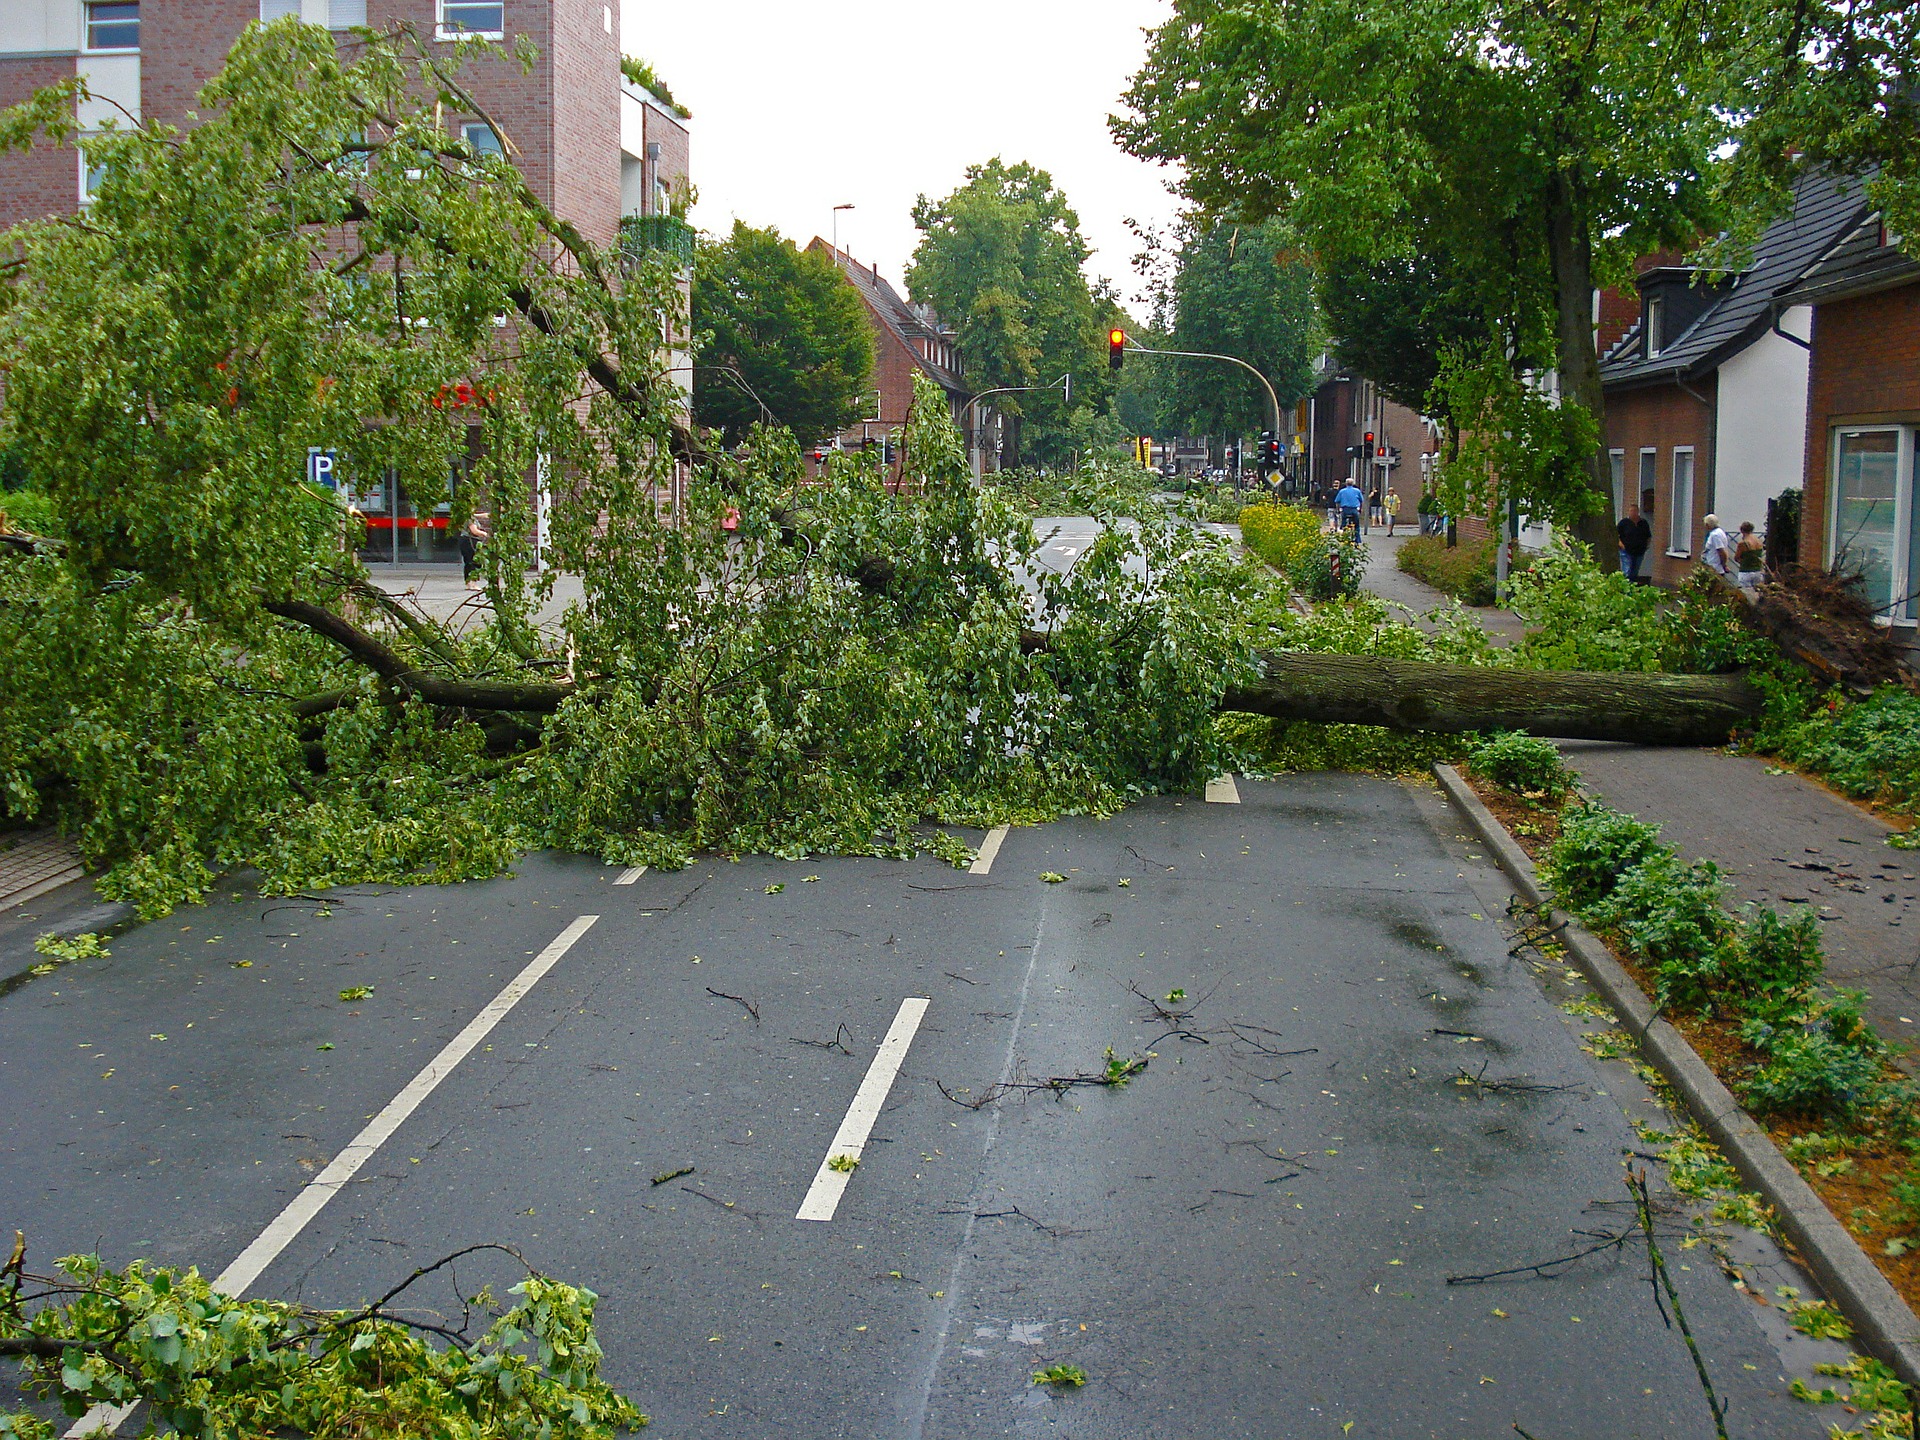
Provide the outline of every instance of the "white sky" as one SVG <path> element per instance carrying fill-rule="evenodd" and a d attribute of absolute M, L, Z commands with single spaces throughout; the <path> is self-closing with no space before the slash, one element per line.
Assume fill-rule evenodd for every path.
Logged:
<path fill-rule="evenodd" d="M 913 0 L 841 0 L 827 5 L 761 0 L 622 0 L 625 50 L 651 62 L 678 100 L 692 110 L 692 171 L 701 199 L 692 219 L 705 230 L 724 231 L 735 218 L 777 229 L 803 246 L 816 234 L 830 239 L 835 204 L 856 205 L 838 218 L 841 247 L 898 285 L 918 237 L 909 215 L 917 195 L 944 196 L 961 183 L 965 166 L 998 156 L 1047 169 L 1075 209 L 1094 254 L 1088 269 L 1113 280 L 1131 304 L 1139 287 L 1130 261 L 1138 247 L 1124 221 L 1165 222 L 1176 208 L 1163 183 L 1170 172 L 1123 155 L 1110 140 L 1105 121 L 1146 53 L 1142 30 L 1165 17 L 1167 0 L 974 0 L 964 6 Z"/>

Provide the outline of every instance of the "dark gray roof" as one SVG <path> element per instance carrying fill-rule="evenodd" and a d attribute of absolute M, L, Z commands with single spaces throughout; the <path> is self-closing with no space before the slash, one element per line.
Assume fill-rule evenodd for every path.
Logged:
<path fill-rule="evenodd" d="M 1787 303 L 1815 303 L 1860 295 L 1920 281 L 1920 260 L 1887 243 L 1878 213 L 1867 215 L 1781 299 Z"/>
<path fill-rule="evenodd" d="M 930 343 L 936 341 L 952 344 L 952 339 L 924 322 L 889 283 L 842 251 L 835 252 L 816 237 L 813 244 L 832 255 L 848 279 L 882 321 L 908 348 L 920 368 L 952 395 L 967 396 L 971 393 L 959 375 L 929 358 Z"/>
<path fill-rule="evenodd" d="M 1810 171 L 1796 183 L 1793 210 L 1770 225 L 1755 246 L 1751 266 L 1733 280 L 1727 291 L 1654 359 L 1646 359 L 1638 324 L 1604 357 L 1600 369 L 1604 386 L 1623 389 L 1695 378 L 1713 370 L 1759 338 L 1775 323 L 1786 294 L 1863 219 L 1869 208 L 1859 181 Z"/>

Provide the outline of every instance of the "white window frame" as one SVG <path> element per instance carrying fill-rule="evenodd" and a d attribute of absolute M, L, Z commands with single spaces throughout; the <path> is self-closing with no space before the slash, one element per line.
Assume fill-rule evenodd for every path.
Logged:
<path fill-rule="evenodd" d="M 437 15 L 436 38 L 443 41 L 476 38 L 480 39 L 501 40 L 505 38 L 504 22 L 506 5 L 504 0 L 500 0 L 499 6 L 502 17 L 502 29 L 483 31 L 470 30 L 447 24 L 446 15 L 450 0 L 442 0 L 437 0 Z M 451 0 L 453 4 L 461 4 L 464 0 Z M 470 0 L 470 3 L 484 3 L 484 0 Z"/>
<path fill-rule="evenodd" d="M 140 47 L 137 42 L 132 46 L 119 46 L 97 47 L 90 44 L 93 30 L 92 12 L 94 5 L 87 0 L 83 0 L 81 16 L 83 54 L 140 54 Z M 136 13 L 133 22 L 137 28 L 142 22 L 142 17 L 138 14 L 137 0 L 100 0 L 100 3 L 136 3 Z"/>
<path fill-rule="evenodd" d="M 1622 449 L 1609 449 L 1610 480 L 1612 485 L 1614 517 L 1617 522 L 1624 518 L 1626 505 L 1626 451 Z"/>
<path fill-rule="evenodd" d="M 1920 578 L 1920 556 L 1914 555 L 1913 532 L 1916 470 L 1916 445 L 1920 443 L 1920 426 L 1912 423 L 1879 423 L 1833 426 L 1830 434 L 1825 511 L 1824 559 L 1829 568 L 1836 561 L 1839 519 L 1838 461 L 1842 436 L 1872 433 L 1896 434 L 1894 541 L 1889 590 L 1895 602 L 1891 611 L 1878 613 L 1873 617 L 1877 624 L 1911 626 L 1920 620 L 1920 603 L 1911 594 Z"/>
<path fill-rule="evenodd" d="M 1648 359 L 1658 358 L 1662 350 L 1661 337 L 1662 322 L 1664 318 L 1665 302 L 1664 297 L 1656 295 L 1648 299 L 1646 307 L 1646 354 Z"/>
<path fill-rule="evenodd" d="M 1674 446 L 1671 453 L 1669 488 L 1671 511 L 1667 519 L 1669 547 L 1665 553 L 1672 558 L 1691 558 L 1692 514 L 1698 479 L 1695 446 Z M 1681 457 L 1686 459 L 1686 488 L 1683 505 L 1680 487 Z M 1684 542 L 1676 546 L 1674 542 L 1677 535 Z"/>
<path fill-rule="evenodd" d="M 91 178 L 98 168 L 90 163 L 85 151 L 76 144 L 76 154 L 78 162 L 78 202 L 83 209 L 94 202 L 94 188 L 90 183 Z M 79 140 L 84 141 L 95 138 L 92 133 L 80 135 Z"/>
<path fill-rule="evenodd" d="M 1658 477 L 1657 472 L 1658 448 L 1649 446 L 1640 448 L 1637 453 L 1637 463 L 1635 501 L 1642 508 L 1643 516 L 1647 515 L 1646 492 L 1652 491 L 1654 496 L 1653 514 L 1658 514 Z"/>

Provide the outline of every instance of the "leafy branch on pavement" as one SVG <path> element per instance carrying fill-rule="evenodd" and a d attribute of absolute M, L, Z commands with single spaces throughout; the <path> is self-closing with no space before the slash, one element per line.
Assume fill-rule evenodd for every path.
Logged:
<path fill-rule="evenodd" d="M 471 1245 L 416 1270 L 376 1299 L 352 1310 L 320 1310 L 278 1300 L 242 1299 L 217 1292 L 200 1274 L 136 1262 L 116 1271 L 94 1256 L 65 1256 L 52 1276 L 24 1269 L 25 1239 L 17 1237 L 12 1257 L 0 1272 L 0 1353 L 24 1360 L 29 1393 L 58 1399 L 75 1415 L 88 1406 L 150 1403 L 158 1423 L 184 1434 L 260 1433 L 463 1434 L 478 1440 L 537 1432 L 571 1440 L 605 1440 L 648 1421 L 601 1378 L 593 1323 L 596 1295 L 539 1274 L 511 1246 Z M 460 1324 L 443 1324 L 395 1312 L 391 1306 L 421 1281 L 481 1252 L 507 1256 L 522 1273 L 507 1308 L 494 1304 L 489 1287 L 462 1299 Z M 47 1440 L 56 1430 L 35 1414 L 0 1415 L 0 1429 L 23 1440 Z M 475 1305 L 491 1318 L 480 1334 L 469 1333 Z"/>

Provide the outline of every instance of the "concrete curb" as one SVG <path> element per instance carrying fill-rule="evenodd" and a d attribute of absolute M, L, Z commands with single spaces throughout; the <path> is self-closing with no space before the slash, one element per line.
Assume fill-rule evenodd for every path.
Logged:
<path fill-rule="evenodd" d="M 1909 1387 L 1920 1387 L 1920 1320 L 1853 1238 L 1681 1034 L 1657 1014 L 1648 997 L 1602 942 L 1570 917 L 1556 910 L 1550 916 L 1573 961 L 1638 1040 L 1647 1058 L 1682 1097 L 1689 1111 L 1743 1177 L 1778 1213 L 1781 1225 L 1833 1302 L 1849 1318 L 1861 1346 L 1892 1368 Z M 1529 858 L 1453 767 L 1437 762 L 1432 770 L 1448 798 L 1458 805 L 1523 899 L 1536 907 L 1548 904 Z"/>

